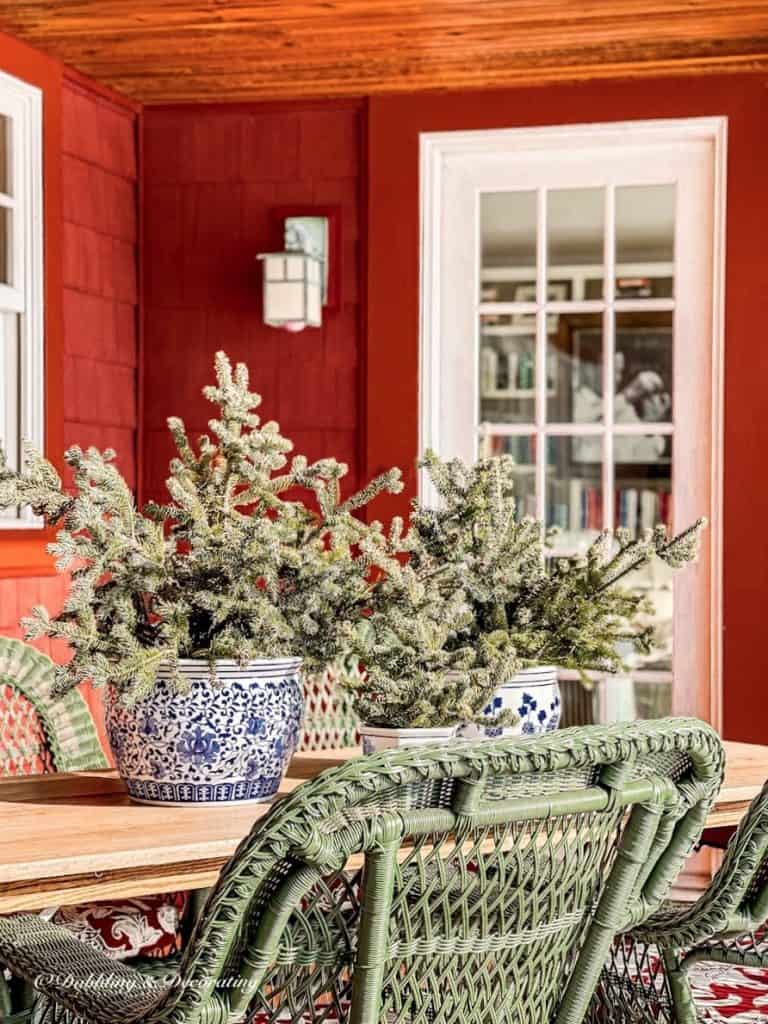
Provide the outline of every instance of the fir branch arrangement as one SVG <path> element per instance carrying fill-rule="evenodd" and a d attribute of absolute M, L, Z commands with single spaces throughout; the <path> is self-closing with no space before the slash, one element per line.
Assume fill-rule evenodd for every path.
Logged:
<path fill-rule="evenodd" d="M 348 467 L 330 458 L 311 463 L 302 455 L 289 456 L 292 446 L 274 422 L 261 423 L 256 411 L 262 399 L 250 390 L 247 368 L 240 363 L 234 369 L 221 351 L 215 361 L 217 383 L 203 392 L 220 411 L 194 447 L 180 418 L 168 420 L 178 455 L 170 463 L 169 504 L 148 503 L 140 512 L 127 485 L 114 465 L 115 452 L 69 448 L 64 459 L 74 472 L 74 493 L 67 494 L 54 467 L 38 452 L 28 448 L 22 473 L 12 471 L 0 451 L 0 508 L 26 504 L 59 531 L 51 549 L 59 570 L 71 572 L 71 588 L 62 612 L 54 618 L 41 606 L 24 623 L 28 639 L 41 636 L 65 640 L 73 651 L 72 661 L 57 670 L 60 692 L 89 679 L 95 685 L 113 684 L 129 701 L 150 691 L 160 661 L 174 665 L 182 657 L 233 658 L 242 664 L 253 658 L 300 656 L 308 669 L 323 668 L 343 652 L 347 623 L 357 620 L 370 601 L 372 567 L 368 555 L 385 547 L 380 523 L 365 524 L 354 514 L 382 491 L 397 492 L 402 488 L 398 469 L 381 475 L 356 494 L 342 500 L 341 483 Z M 301 490 L 308 502 L 290 498 Z"/>
<path fill-rule="evenodd" d="M 372 591 L 368 613 L 356 626 L 348 626 L 348 647 L 366 671 L 342 674 L 339 681 L 352 693 L 357 714 L 365 724 L 395 728 L 436 727 L 483 720 L 486 725 L 491 723 L 481 714 L 498 688 L 510 674 L 513 664 L 510 640 L 504 631 L 491 631 L 475 639 L 470 638 L 471 615 L 459 565 L 433 556 L 414 528 L 404 535 L 402 519 L 394 519 L 388 536 L 372 535 L 364 543 L 370 561 L 384 570 Z M 508 713 L 493 720 L 496 725 L 512 725 L 517 717 Z"/>
<path fill-rule="evenodd" d="M 653 610 L 648 600 L 623 586 L 632 573 L 658 558 L 675 570 L 696 559 L 704 518 L 672 538 L 661 525 L 634 539 L 627 530 L 602 531 L 582 558 L 546 557 L 553 536 L 545 534 L 542 524 L 531 518 L 517 519 L 514 492 L 515 463 L 509 456 L 486 458 L 469 467 L 459 460 L 442 461 L 434 452 L 427 452 L 420 465 L 425 467 L 439 497 L 438 508 L 413 507 L 412 527 L 433 559 L 459 568 L 470 611 L 456 642 L 476 645 L 501 631 L 508 637 L 516 670 L 531 665 L 551 665 L 579 670 L 615 673 L 625 668 L 619 652 L 621 645 L 642 653 L 650 653 L 654 638 L 653 629 L 642 623 Z"/>

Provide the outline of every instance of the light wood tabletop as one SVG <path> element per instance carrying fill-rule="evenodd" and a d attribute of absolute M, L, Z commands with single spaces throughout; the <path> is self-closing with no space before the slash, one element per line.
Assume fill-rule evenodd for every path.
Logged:
<path fill-rule="evenodd" d="M 0 779 L 0 913 L 93 900 L 206 887 L 214 883 L 221 868 L 253 823 L 267 812 L 269 803 L 196 807 L 150 806 L 131 803 L 120 780 L 113 771 Z M 707 821 L 708 828 L 735 826 L 768 776 L 768 747 L 725 742 L 727 765 L 725 782 Z M 358 748 L 296 755 L 279 792 L 282 796 L 326 768 L 359 754 Z"/>

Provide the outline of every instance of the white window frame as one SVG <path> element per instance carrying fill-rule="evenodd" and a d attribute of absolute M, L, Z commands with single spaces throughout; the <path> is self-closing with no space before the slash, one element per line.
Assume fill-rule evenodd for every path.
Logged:
<path fill-rule="evenodd" d="M 22 441 L 29 441 L 42 451 L 44 447 L 44 395 L 45 391 L 44 332 L 42 95 L 41 89 L 0 71 L 0 114 L 8 118 L 11 132 L 9 164 L 10 194 L 0 193 L 0 205 L 9 209 L 11 221 L 11 239 L 8 248 L 8 283 L 0 283 L 0 316 L 6 319 L 6 314 L 15 314 L 18 328 L 18 359 L 15 366 L 5 366 L 0 348 L 0 372 L 10 380 L 12 375 L 19 382 L 14 390 L 15 408 L 11 407 L 7 387 L 0 388 L 0 434 L 11 465 L 17 465 Z M 0 530 L 17 529 L 40 529 L 44 523 L 27 508 L 0 515 Z M 7 418 L 12 416 L 16 425 L 16 435 L 5 438 Z"/>
<path fill-rule="evenodd" d="M 708 611 L 709 679 L 687 681 L 681 703 L 685 710 L 694 710 L 719 727 L 722 720 L 722 465 L 725 226 L 727 118 L 713 117 L 462 132 L 422 133 L 420 137 L 420 195 L 421 210 L 419 439 L 421 452 L 428 446 L 441 451 L 441 390 L 446 354 L 441 321 L 445 304 L 441 289 L 442 241 L 444 218 L 451 214 L 446 181 L 462 159 L 493 153 L 494 158 L 568 148 L 611 146 L 634 143 L 667 145 L 694 140 L 710 144 L 713 156 L 713 207 L 711 211 L 713 236 L 711 334 L 711 436 L 707 439 L 712 453 L 706 512 L 710 522 L 707 538 Z M 538 315 L 536 389 L 537 425 L 539 429 L 546 400 L 546 375 L 543 371 L 546 341 L 545 317 Z M 469 288 L 476 275 L 477 250 L 466 255 Z M 419 496 L 428 501 L 435 499 L 425 474 L 419 478 Z M 612 193 L 608 189 L 606 239 L 612 235 Z M 666 308 L 665 300 L 643 300 L 643 309 Z M 605 280 L 612 280 L 612 247 L 605 260 Z M 589 311 L 606 308 L 604 302 L 581 302 L 579 306 Z M 545 297 L 539 294 L 528 312 L 539 313 Z M 616 310 L 631 308 L 633 303 L 616 299 L 612 303 Z M 538 209 L 539 233 L 546 219 L 546 209 Z M 700 615 L 692 612 L 697 634 L 702 633 Z M 474 397 L 477 393 L 477 379 L 466 382 Z M 544 499 L 543 479 L 537 488 L 540 507 Z M 573 434 L 573 424 L 564 424 L 559 432 Z M 607 403 L 612 400 L 612 387 L 604 388 Z M 551 436 L 559 431 L 549 423 L 546 429 Z M 608 382 L 613 368 L 604 367 Z M 577 310 L 573 302 L 566 304 L 569 311 Z M 595 432 L 603 435 L 603 427 L 595 426 Z M 512 426 L 509 433 L 523 433 Z"/>

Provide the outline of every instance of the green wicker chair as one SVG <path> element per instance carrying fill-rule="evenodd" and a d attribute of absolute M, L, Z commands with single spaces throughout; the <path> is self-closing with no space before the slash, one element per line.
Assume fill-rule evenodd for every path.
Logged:
<path fill-rule="evenodd" d="M 53 699 L 54 664 L 48 657 L 29 645 L 12 638 L 0 637 L 0 776 L 35 774 L 51 772 L 109 768 L 108 762 L 100 744 L 87 704 L 79 692 L 71 691 L 62 698 Z"/>
<path fill-rule="evenodd" d="M 730 843 L 721 866 L 707 890 L 694 903 L 669 902 L 638 927 L 616 942 L 598 988 L 589 1018 L 597 1024 L 648 1019 L 664 1024 L 691 1024 L 707 1015 L 695 1005 L 688 974 L 696 964 L 707 962 L 768 969 L 768 782 L 755 800 Z"/>
<path fill-rule="evenodd" d="M 528 740 L 512 739 L 388 751 L 332 768 L 279 801 L 243 841 L 210 894 L 175 978 L 142 975 L 87 948 L 61 929 L 33 917 L 0 920 L 0 960 L 37 986 L 39 1024 L 62 1022 L 68 1015 L 101 1024 L 261 1021 L 442 1024 L 575 1024 L 582 1021 L 616 932 L 658 907 L 694 844 L 722 777 L 723 751 L 716 734 L 701 722 L 673 720 L 570 730 Z"/>

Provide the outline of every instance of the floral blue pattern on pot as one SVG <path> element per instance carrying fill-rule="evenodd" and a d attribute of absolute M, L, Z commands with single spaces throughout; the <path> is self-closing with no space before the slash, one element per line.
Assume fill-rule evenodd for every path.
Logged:
<path fill-rule="evenodd" d="M 298 659 L 262 659 L 242 668 L 232 661 L 217 661 L 215 682 L 210 679 L 207 662 L 190 659 L 180 662 L 180 670 L 189 688 L 187 693 L 175 693 L 168 682 L 168 670 L 161 667 L 153 692 L 133 705 L 121 703 L 111 691 L 105 703 L 107 732 L 121 774 L 133 799 L 162 803 L 199 803 L 253 800 L 269 797 L 276 791 L 300 739 L 303 699 Z"/>

